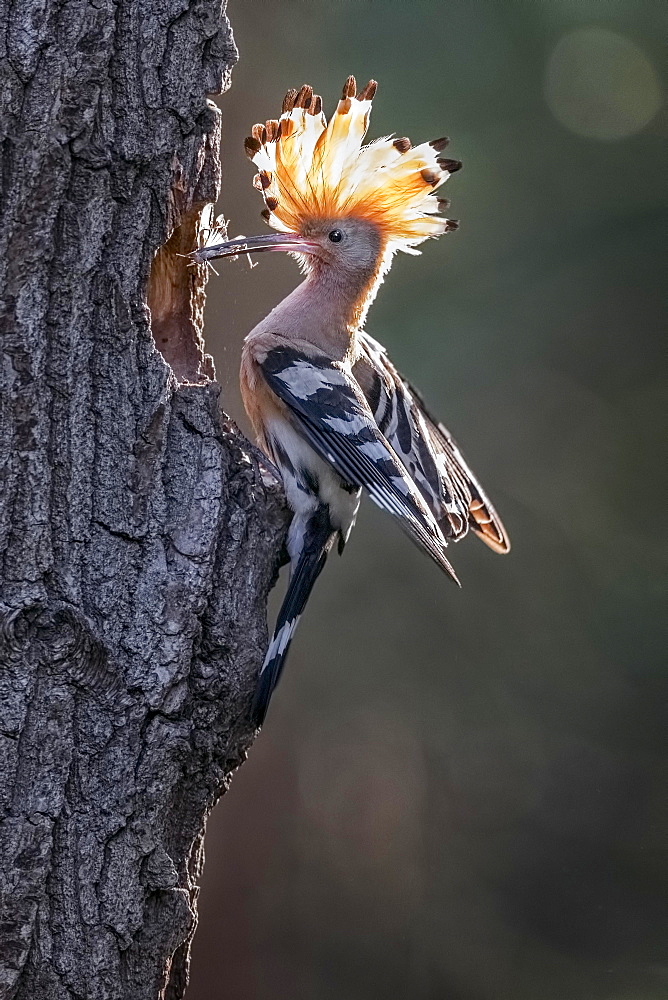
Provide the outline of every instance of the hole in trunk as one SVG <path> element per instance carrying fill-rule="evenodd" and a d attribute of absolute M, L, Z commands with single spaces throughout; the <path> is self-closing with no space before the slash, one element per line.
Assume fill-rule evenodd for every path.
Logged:
<path fill-rule="evenodd" d="M 182 224 L 175 229 L 168 241 L 159 248 L 152 263 L 148 284 L 147 301 L 151 314 L 151 330 L 156 346 L 180 382 L 203 383 L 216 378 L 213 360 L 204 350 L 203 325 L 207 275 L 205 266 L 191 266 L 180 254 L 189 253 L 197 246 L 201 229 L 211 225 L 212 205 L 194 207 L 184 216 Z"/>

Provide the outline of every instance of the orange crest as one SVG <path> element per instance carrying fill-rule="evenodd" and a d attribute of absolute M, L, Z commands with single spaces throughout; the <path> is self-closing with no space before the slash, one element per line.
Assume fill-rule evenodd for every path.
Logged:
<path fill-rule="evenodd" d="M 347 80 L 335 113 L 328 124 L 322 111 L 322 100 L 305 84 L 299 92 L 290 90 L 284 99 L 281 118 L 255 126 L 245 144 L 246 152 L 259 170 L 253 182 L 264 194 L 266 209 L 263 215 L 272 227 L 283 232 L 299 232 L 307 220 L 352 216 L 368 220 L 378 227 L 389 248 L 415 252 L 412 248 L 424 240 L 456 228 L 458 223 L 436 215 L 449 204 L 433 193 L 462 164 L 458 161 L 439 157 L 448 139 L 439 139 L 413 147 L 408 139 L 386 137 L 362 146 L 368 127 L 372 101 L 377 85 L 371 80 L 357 96 L 355 79 L 351 75 Z"/>

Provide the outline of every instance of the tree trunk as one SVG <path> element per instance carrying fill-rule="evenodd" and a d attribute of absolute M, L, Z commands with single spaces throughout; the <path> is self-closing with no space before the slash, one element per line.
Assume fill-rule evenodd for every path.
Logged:
<path fill-rule="evenodd" d="M 255 451 L 218 412 L 218 389 L 201 337 L 205 276 L 174 254 L 193 247 L 202 208 L 219 193 L 219 113 L 205 95 L 225 89 L 237 54 L 220 0 L 27 0 L 0 6 L 3 117 L 0 204 L 0 312 L 3 336 L 0 418 L 0 997 L 27 1000 L 180 999 L 185 991 L 206 817 L 254 737 L 246 716 L 266 637 L 266 600 L 285 526 L 281 495 L 261 479 Z"/>

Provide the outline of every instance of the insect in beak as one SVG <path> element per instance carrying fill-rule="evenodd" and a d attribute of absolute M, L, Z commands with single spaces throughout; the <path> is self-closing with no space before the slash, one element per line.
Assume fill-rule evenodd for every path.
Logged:
<path fill-rule="evenodd" d="M 303 237 L 296 233 L 272 234 L 246 238 L 242 237 L 197 249 L 185 256 L 194 263 L 202 264 L 216 258 L 233 257 L 243 254 L 270 251 L 278 251 L 313 254 L 318 250 L 318 244 Z"/>

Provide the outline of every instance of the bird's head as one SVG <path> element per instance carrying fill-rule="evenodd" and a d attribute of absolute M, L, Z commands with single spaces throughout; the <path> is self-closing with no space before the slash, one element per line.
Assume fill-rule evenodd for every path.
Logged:
<path fill-rule="evenodd" d="M 250 252 L 283 250 L 298 255 L 306 270 L 323 268 L 373 279 L 384 273 L 397 249 L 416 254 L 416 244 L 457 228 L 457 223 L 438 214 L 449 205 L 434 193 L 462 163 L 440 156 L 448 141 L 445 137 L 413 147 L 408 138 L 384 137 L 363 146 L 377 84 L 371 80 L 358 95 L 352 75 L 344 85 L 342 96 L 328 124 L 322 111 L 322 101 L 307 84 L 286 94 L 280 119 L 256 125 L 245 142 L 246 153 L 258 169 L 253 184 L 264 195 L 265 207 L 262 216 L 277 233 L 234 240 L 197 250 L 192 256 L 198 261 Z"/>

